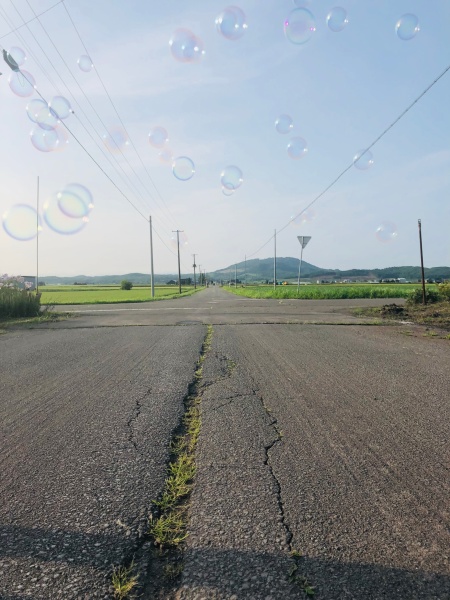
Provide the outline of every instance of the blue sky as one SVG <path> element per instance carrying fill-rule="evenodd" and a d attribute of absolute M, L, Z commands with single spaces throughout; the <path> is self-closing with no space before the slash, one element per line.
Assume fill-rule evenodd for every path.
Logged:
<path fill-rule="evenodd" d="M 4 48 L 23 47 L 28 57 L 22 68 L 33 75 L 38 91 L 48 100 L 60 93 L 69 99 L 75 112 L 64 122 L 84 146 L 83 150 L 71 136 L 61 152 L 38 152 L 30 142 L 31 123 L 24 108 L 36 96 L 18 97 L 8 85 L 9 69 L 2 61 L 0 84 L 0 163 L 1 174 L 0 213 L 10 220 L 16 204 L 36 205 L 36 179 L 39 174 L 41 213 L 46 200 L 72 183 L 83 184 L 92 194 L 94 206 L 84 227 L 72 236 L 56 233 L 44 221 L 39 235 L 40 271 L 43 275 L 62 275 L 149 272 L 148 214 L 153 216 L 155 272 L 176 272 L 177 264 L 171 230 L 183 229 L 182 271 L 190 271 L 194 252 L 202 269 L 213 270 L 250 258 L 273 256 L 273 231 L 277 229 L 277 255 L 299 256 L 298 235 L 312 235 L 303 259 L 325 268 L 371 268 L 418 263 L 417 219 L 422 218 L 426 266 L 449 265 L 450 181 L 450 71 L 372 148 L 374 164 L 367 170 L 352 168 L 295 223 L 288 222 L 310 204 L 352 161 L 355 153 L 372 143 L 450 63 L 450 4 L 445 0 L 348 0 L 338 3 L 310 0 L 307 7 L 315 18 L 316 30 L 305 44 L 295 45 L 286 39 L 283 24 L 295 6 L 293 0 L 245 0 L 235 3 L 245 14 L 248 27 L 241 38 L 232 42 L 216 32 L 215 19 L 228 5 L 215 0 L 167 1 L 65 0 L 15 33 L 8 32 L 54 5 L 57 0 L 0 0 L 0 43 Z M 36 262 L 36 240 L 18 241 L 0 228 L 0 272 L 15 274 L 33 274 Z M 179 181 L 148 141 L 148 132 L 157 125 L 166 128 L 173 156 L 189 156 L 195 164 L 195 174 L 189 181 Z M 170 52 L 169 39 L 178 28 L 190 29 L 203 43 L 205 56 L 196 63 L 177 62 Z M 113 156 L 101 140 L 106 130 L 121 125 L 97 75 L 101 78 L 133 142 Z M 243 172 L 243 184 L 229 197 L 221 192 L 220 173 L 228 165 L 237 165 Z M 420 31 L 406 42 L 396 36 L 395 23 L 407 12 L 418 16 Z M 335 5 L 346 9 L 349 22 L 341 32 L 331 32 L 325 18 Z M 292 160 L 285 149 L 293 136 L 305 138 L 309 152 L 299 160 Z M 78 68 L 77 59 L 86 53 L 63 5 L 69 12 L 96 68 L 86 74 Z M 290 134 L 280 135 L 274 125 L 280 114 L 291 115 L 294 126 Z M 375 234 L 380 226 L 388 229 L 383 241 Z M 89 153 L 113 181 L 114 185 L 84 151 Z"/>

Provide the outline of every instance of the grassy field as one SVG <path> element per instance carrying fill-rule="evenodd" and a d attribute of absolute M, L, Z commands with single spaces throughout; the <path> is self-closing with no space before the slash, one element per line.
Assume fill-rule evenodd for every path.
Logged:
<path fill-rule="evenodd" d="M 302 285 L 297 293 L 297 285 L 281 286 L 274 287 L 268 285 L 237 287 L 225 287 L 224 289 L 238 295 L 253 298 L 298 299 L 350 299 L 373 298 L 406 298 L 410 291 L 421 286 L 418 284 L 329 284 L 315 285 Z M 427 288 L 436 289 L 436 286 L 430 284 Z"/>
<path fill-rule="evenodd" d="M 46 286 L 39 289 L 42 294 L 41 299 L 41 305 L 68 305 L 91 304 L 126 303 L 131 303 L 146 302 L 154 300 L 170 299 L 180 297 L 177 286 L 155 286 L 155 299 L 151 298 L 151 287 L 134 287 L 130 290 L 121 290 L 119 286 Z M 193 286 L 183 286 L 181 296 L 187 296 L 192 294 L 202 288 L 195 290 Z"/>

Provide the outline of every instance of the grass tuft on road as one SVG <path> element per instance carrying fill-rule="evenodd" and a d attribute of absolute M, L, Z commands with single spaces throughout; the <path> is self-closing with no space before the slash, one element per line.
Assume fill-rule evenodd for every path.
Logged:
<path fill-rule="evenodd" d="M 114 597 L 119 600 L 123 600 L 128 597 L 131 591 L 136 587 L 137 583 L 137 578 L 135 575 L 131 575 L 134 567 L 134 562 L 128 567 L 121 566 L 113 570 L 112 581 L 114 592 Z"/>

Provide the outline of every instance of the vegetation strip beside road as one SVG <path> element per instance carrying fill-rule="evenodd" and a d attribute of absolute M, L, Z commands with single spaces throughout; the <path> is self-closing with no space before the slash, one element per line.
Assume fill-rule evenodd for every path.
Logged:
<path fill-rule="evenodd" d="M 241 296 L 260 299 L 309 299 L 313 300 L 330 299 L 395 298 L 407 298 L 418 286 L 418 284 L 370 284 L 366 285 L 352 284 L 345 285 L 337 284 L 316 284 L 306 285 L 302 284 L 297 292 L 297 285 L 279 285 L 274 288 L 273 285 L 267 285 L 238 287 L 230 286 L 224 287 L 225 290 Z M 428 284 L 427 289 L 436 290 L 437 286 L 433 284 Z"/>
<path fill-rule="evenodd" d="M 193 486 L 196 469 L 195 453 L 201 426 L 201 401 L 202 393 L 200 389 L 204 361 L 211 346 L 213 327 L 208 324 L 193 380 L 189 386 L 184 402 L 184 412 L 179 425 L 172 437 L 170 444 L 170 456 L 164 488 L 158 500 L 153 500 L 148 532 L 152 543 L 150 568 L 146 581 L 141 581 L 143 574 L 135 571 L 134 557 L 130 562 L 115 569 L 112 576 L 115 598 L 121 600 L 129 597 L 137 586 L 150 593 L 152 598 L 169 590 L 183 571 L 183 543 L 187 536 L 189 499 Z"/>
<path fill-rule="evenodd" d="M 199 291 L 204 288 L 189 286 L 190 287 L 183 286 L 181 295 L 178 292 L 178 287 L 171 286 L 163 287 L 155 287 L 155 298 L 151 297 L 151 287 L 135 287 L 129 290 L 120 289 L 120 286 L 111 286 L 107 287 L 101 286 L 57 286 L 42 288 L 41 292 L 41 304 L 57 306 L 62 305 L 78 305 L 99 304 L 122 303 L 135 303 L 174 299 L 191 295 Z"/>

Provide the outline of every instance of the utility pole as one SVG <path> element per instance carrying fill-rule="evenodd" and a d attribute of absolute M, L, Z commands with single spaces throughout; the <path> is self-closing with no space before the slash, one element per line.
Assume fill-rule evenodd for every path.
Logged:
<path fill-rule="evenodd" d="M 177 239 L 178 259 L 178 275 L 179 291 L 180 296 L 181 294 L 181 278 L 180 261 L 180 257 L 179 238 L 179 233 L 183 232 L 183 230 L 178 230 L 174 231 L 171 232 L 175 233 L 176 232 L 177 234 Z"/>
<path fill-rule="evenodd" d="M 237 288 L 237 266 L 235 263 L 235 288 Z"/>
<path fill-rule="evenodd" d="M 199 265 L 199 266 L 199 284 L 201 287 L 202 283 L 201 267 L 201 265 Z"/>
<path fill-rule="evenodd" d="M 193 254 L 193 259 L 194 277 L 194 289 L 196 289 L 196 259 L 196 254 Z"/>
<path fill-rule="evenodd" d="M 245 262 L 244 279 L 244 284 L 246 287 L 247 283 L 247 275 L 246 258 L 246 254 L 245 257 Z"/>
<path fill-rule="evenodd" d="M 274 285 L 274 289 L 276 289 L 276 228 L 274 231 Z"/>
<path fill-rule="evenodd" d="M 37 214 L 36 221 L 36 295 L 40 294 L 39 293 L 39 175 L 37 178 L 37 191 L 36 210 Z"/>
<path fill-rule="evenodd" d="M 418 221 L 419 236 L 420 246 L 421 269 L 422 285 L 422 294 L 423 304 L 425 305 L 427 304 L 426 297 L 425 277 L 424 270 L 423 252 L 422 241 L 421 220 L 420 218 Z"/>
<path fill-rule="evenodd" d="M 152 230 L 152 218 L 153 217 L 149 216 L 149 224 L 150 242 L 150 246 L 151 278 L 151 296 L 153 299 L 155 295 L 154 284 L 154 273 L 153 252 Z"/>

